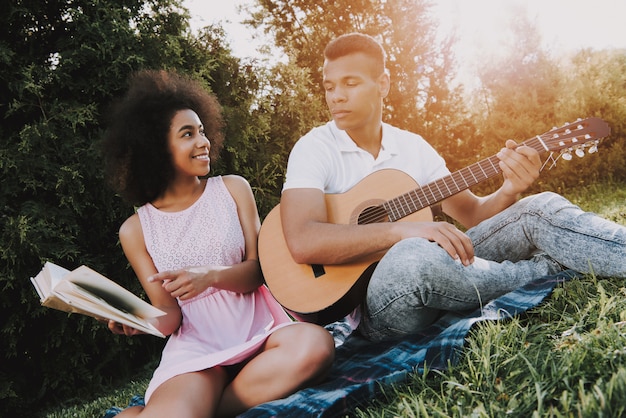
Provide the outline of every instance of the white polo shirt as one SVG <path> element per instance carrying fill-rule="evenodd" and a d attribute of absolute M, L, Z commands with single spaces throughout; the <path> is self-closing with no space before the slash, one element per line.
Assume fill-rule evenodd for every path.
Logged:
<path fill-rule="evenodd" d="M 290 154 L 283 191 L 292 188 L 315 188 L 333 194 L 346 192 L 368 175 L 378 170 L 390 168 L 401 170 L 411 176 L 420 186 L 450 174 L 443 158 L 419 135 L 382 123 L 382 147 L 376 159 L 368 152 L 358 147 L 345 131 L 338 129 L 333 120 L 324 125 L 314 128 L 296 142 Z"/>

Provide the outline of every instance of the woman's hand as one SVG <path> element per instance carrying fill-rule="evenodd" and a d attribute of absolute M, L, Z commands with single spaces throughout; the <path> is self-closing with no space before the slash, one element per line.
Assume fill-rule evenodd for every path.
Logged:
<path fill-rule="evenodd" d="M 138 330 L 127 325 L 122 324 L 112 320 L 105 320 L 102 322 L 106 322 L 109 329 L 112 333 L 119 335 L 134 336 L 134 335 L 145 334 L 145 332 Z"/>
<path fill-rule="evenodd" d="M 201 269 L 195 269 L 191 269 L 170 271 L 161 272 L 153 275 L 148 278 L 148 282 L 161 282 L 162 287 L 173 297 L 185 300 L 192 298 L 200 294 L 211 285 L 209 277 L 211 270 Z"/>

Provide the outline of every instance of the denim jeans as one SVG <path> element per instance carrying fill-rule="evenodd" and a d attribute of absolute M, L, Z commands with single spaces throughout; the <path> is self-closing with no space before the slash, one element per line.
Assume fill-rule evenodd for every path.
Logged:
<path fill-rule="evenodd" d="M 445 312 L 473 309 L 534 279 L 568 269 L 605 277 L 626 277 L 626 228 L 582 210 L 557 194 L 546 192 L 524 198 L 497 215 L 468 230 L 467 234 L 473 242 L 476 258 L 471 266 L 463 266 L 435 243 L 419 238 L 406 239 L 393 246 L 380 261 L 373 273 L 368 288 L 359 330 L 367 338 L 374 341 L 399 337 L 418 332 L 431 324 Z"/>

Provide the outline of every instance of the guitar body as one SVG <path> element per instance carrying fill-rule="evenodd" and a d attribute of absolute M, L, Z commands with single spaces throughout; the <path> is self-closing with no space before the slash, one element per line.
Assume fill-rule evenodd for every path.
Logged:
<path fill-rule="evenodd" d="M 363 301 L 371 273 L 385 252 L 374 254 L 349 264 L 335 265 L 319 265 L 299 264 L 294 261 L 287 246 L 283 233 L 280 215 L 280 204 L 267 215 L 262 225 L 259 236 L 259 255 L 261 266 L 268 288 L 277 301 L 294 316 L 303 321 L 326 324 L 342 318 L 349 313 Z M 336 224 L 360 224 L 359 218 L 369 209 L 418 186 L 410 176 L 399 170 L 387 169 L 375 172 L 365 178 L 347 192 L 340 194 L 326 194 L 328 222 Z M 432 221 L 431 209 L 427 207 L 398 220 L 402 221 Z M 383 223 L 389 219 L 380 219 Z"/>

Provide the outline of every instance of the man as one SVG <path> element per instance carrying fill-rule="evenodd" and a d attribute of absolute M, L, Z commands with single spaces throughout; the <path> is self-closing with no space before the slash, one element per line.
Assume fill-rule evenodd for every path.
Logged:
<path fill-rule="evenodd" d="M 442 210 L 468 229 L 466 234 L 447 222 L 388 222 L 354 225 L 329 223 L 325 194 L 346 192 L 371 173 L 388 168 L 401 170 L 423 185 L 449 174 L 444 161 L 428 143 L 418 135 L 394 127 L 382 122 L 383 101 L 389 91 L 391 81 L 385 66 L 385 51 L 371 36 L 354 33 L 338 37 L 328 44 L 324 52 L 323 79 L 326 101 L 333 120 L 310 131 L 296 143 L 290 155 L 281 201 L 281 218 L 286 243 L 295 262 L 303 264 L 344 264 L 378 252 L 384 252 L 370 279 L 366 297 L 361 306 L 359 330 L 365 337 L 375 341 L 416 333 L 431 324 L 446 311 L 475 308 L 538 277 L 556 273 L 564 268 L 611 277 L 626 277 L 626 228 L 584 212 L 557 194 L 544 193 L 518 200 L 520 196 L 539 176 L 541 163 L 537 151 L 509 140 L 497 155 L 503 175 L 503 185 L 490 196 L 478 197 L 467 189 L 442 201 Z"/>

